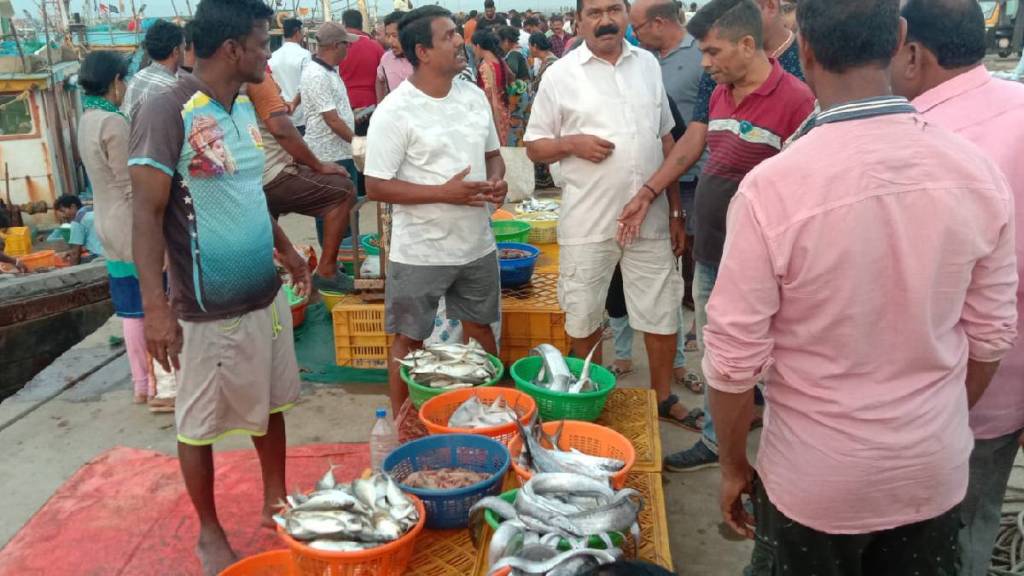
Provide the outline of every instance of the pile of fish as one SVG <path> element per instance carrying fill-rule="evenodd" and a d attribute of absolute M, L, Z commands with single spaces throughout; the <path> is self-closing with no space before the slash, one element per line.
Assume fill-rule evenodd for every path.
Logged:
<path fill-rule="evenodd" d="M 599 341 L 588 355 L 578 378 L 572 374 L 561 352 L 551 344 L 542 344 L 531 350 L 531 355 L 541 357 L 543 361 L 541 369 L 533 383 L 538 386 L 549 389 L 553 392 L 560 392 L 573 394 L 597 390 L 597 385 L 589 378 L 593 355 L 600 343 Z"/>
<path fill-rule="evenodd" d="M 502 520 L 490 539 L 489 556 L 490 575 L 511 566 L 513 575 L 524 576 L 530 575 L 565 576 L 580 574 L 601 565 L 613 562 L 622 557 L 623 551 L 615 547 L 609 532 L 630 533 L 638 548 L 640 534 L 637 519 L 643 503 L 638 492 L 630 488 L 614 491 L 604 482 L 572 473 L 550 473 L 534 475 L 518 492 L 514 504 L 497 497 L 486 497 L 470 509 L 470 528 L 474 543 L 479 546 L 484 524 L 484 510 L 490 510 Z M 606 550 L 586 548 L 588 539 L 595 535 L 603 541 Z M 562 539 L 568 542 L 571 549 L 564 552 L 557 550 Z"/>
<path fill-rule="evenodd" d="M 407 368 L 410 376 L 414 381 L 422 385 L 444 390 L 451 390 L 470 387 L 485 383 L 496 376 L 497 370 L 491 362 L 488 354 L 478 342 L 472 339 L 466 344 L 450 343 L 430 346 L 410 352 L 404 359 L 397 361 Z"/>
<path fill-rule="evenodd" d="M 515 209 L 518 214 L 528 214 L 538 216 L 545 216 L 541 213 L 551 213 L 556 220 L 561 205 L 556 201 L 550 200 L 539 200 L 533 197 L 529 197 L 519 203 Z M 538 220 L 542 218 L 530 218 Z"/>
<path fill-rule="evenodd" d="M 515 410 L 509 406 L 502 395 L 498 395 L 490 405 L 484 403 L 476 396 L 472 396 L 460 405 L 452 414 L 448 422 L 448 428 L 468 429 L 487 428 L 510 423 L 518 420 L 519 416 Z"/>
<path fill-rule="evenodd" d="M 419 513 L 413 501 L 403 493 L 396 482 L 388 474 L 379 473 L 365 479 L 358 479 L 349 484 L 339 484 L 335 482 L 333 467 L 316 483 L 314 491 L 308 494 L 297 493 L 287 496 L 287 502 L 281 513 L 274 516 L 274 521 L 296 540 L 302 541 L 312 548 L 327 551 L 354 551 L 372 548 L 399 538 L 419 522 Z"/>
<path fill-rule="evenodd" d="M 564 424 L 564 419 L 554 435 L 546 438 L 553 449 L 544 448 L 540 440 L 545 437 L 542 427 L 539 423 L 529 426 L 518 424 L 523 443 L 523 449 L 519 456 L 519 465 L 535 474 L 569 472 L 585 476 L 608 484 L 611 476 L 622 470 L 625 465 L 624 461 L 612 458 L 607 458 L 586 454 L 574 448 L 564 451 L 558 448 Z"/>
<path fill-rule="evenodd" d="M 441 468 L 437 469 L 416 471 L 408 475 L 401 483 L 414 488 L 426 489 L 447 490 L 464 488 L 482 482 L 491 478 L 492 474 L 484 472 L 477 472 L 464 468 Z"/>

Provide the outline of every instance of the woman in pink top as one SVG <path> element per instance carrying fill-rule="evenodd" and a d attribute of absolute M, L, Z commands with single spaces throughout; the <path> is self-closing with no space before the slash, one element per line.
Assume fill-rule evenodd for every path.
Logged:
<path fill-rule="evenodd" d="M 509 105 L 507 89 L 511 82 L 512 75 L 507 65 L 499 55 L 500 51 L 498 36 L 488 30 L 478 30 L 472 37 L 473 47 L 478 64 L 477 83 L 484 91 L 491 106 L 494 119 L 500 142 L 506 143 L 510 126 Z"/>

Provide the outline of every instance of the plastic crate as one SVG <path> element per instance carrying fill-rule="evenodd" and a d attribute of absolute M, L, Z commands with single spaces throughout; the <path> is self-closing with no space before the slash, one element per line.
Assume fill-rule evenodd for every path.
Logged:
<path fill-rule="evenodd" d="M 529 284 L 518 288 L 502 290 L 502 316 L 500 358 L 506 365 L 510 365 L 515 361 L 529 355 L 531 349 L 542 343 L 547 343 L 554 346 L 564 354 L 568 354 L 570 349 L 570 340 L 565 330 L 565 314 L 559 305 L 557 295 L 557 274 L 543 274 L 535 272 Z"/>
<path fill-rule="evenodd" d="M 365 303 L 356 295 L 343 295 L 331 309 L 333 323 L 336 354 L 336 363 L 340 366 L 346 366 L 360 368 L 386 368 L 390 349 L 394 336 L 384 334 L 384 305 L 380 303 L 371 304 Z"/>
<path fill-rule="evenodd" d="M 16 257 L 26 255 L 30 253 L 32 248 L 31 235 L 27 227 L 9 227 L 4 236 L 4 252 L 9 256 Z"/>

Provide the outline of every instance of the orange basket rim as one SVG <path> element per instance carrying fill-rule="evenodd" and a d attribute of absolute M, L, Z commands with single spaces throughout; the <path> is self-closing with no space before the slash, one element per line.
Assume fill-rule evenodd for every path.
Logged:
<path fill-rule="evenodd" d="M 53 250 L 49 249 L 47 250 L 43 250 L 30 253 L 20 257 L 23 263 L 26 260 L 40 259 L 41 258 L 54 256 L 57 253 Z"/>
<path fill-rule="evenodd" d="M 403 491 L 404 495 L 413 501 L 419 514 L 419 520 L 408 532 L 396 540 L 371 548 L 364 550 L 346 552 L 342 551 L 324 551 L 314 549 L 294 539 L 278 524 L 277 529 L 278 534 L 291 550 L 295 551 L 306 557 L 317 558 L 325 560 L 341 560 L 351 564 L 363 560 L 372 560 L 409 545 L 414 545 L 416 538 L 424 528 L 426 521 L 426 511 L 422 502 L 417 496 Z"/>
<path fill-rule="evenodd" d="M 287 556 L 287 563 L 291 564 L 292 552 L 286 548 L 266 551 L 243 558 L 221 571 L 219 576 L 223 576 L 233 574 L 240 574 L 240 570 L 246 570 L 270 567 L 284 563 Z"/>
<path fill-rule="evenodd" d="M 634 465 L 636 458 L 636 452 L 630 440 L 618 432 L 608 427 L 584 421 L 570 420 L 565 420 L 565 427 L 563 434 L 572 431 L 579 433 L 588 431 L 597 433 L 589 436 L 608 437 L 622 440 L 621 444 L 629 447 L 625 450 L 626 454 L 625 464 L 621 470 L 609 477 L 616 480 L 624 480 Z M 530 479 L 533 473 L 518 465 L 518 458 L 523 448 L 523 440 L 521 436 L 517 436 L 508 445 L 511 465 L 518 476 L 524 479 Z M 558 420 L 544 423 L 543 428 L 545 432 L 550 434 L 555 432 L 562 421 Z"/>
<path fill-rule="evenodd" d="M 441 405 L 457 402 L 460 404 L 471 396 L 476 396 L 481 399 L 492 400 L 500 394 L 505 395 L 507 401 L 511 400 L 509 394 L 516 399 L 512 408 L 519 407 L 521 401 L 527 408 L 526 413 L 519 418 L 519 422 L 526 424 L 532 421 L 537 411 L 536 401 L 529 395 L 516 389 L 497 387 L 473 387 L 464 389 L 452 390 L 431 398 L 424 402 L 419 411 L 418 417 L 430 434 L 476 434 L 488 436 L 504 434 L 516 430 L 516 426 L 514 422 L 489 427 L 477 428 L 457 428 L 440 425 L 431 420 L 428 415 L 439 410 Z"/>

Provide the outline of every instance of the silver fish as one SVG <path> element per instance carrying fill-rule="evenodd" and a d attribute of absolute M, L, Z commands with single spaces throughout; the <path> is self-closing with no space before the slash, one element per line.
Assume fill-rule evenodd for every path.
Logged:
<path fill-rule="evenodd" d="M 376 508 L 377 494 L 374 481 L 367 479 L 357 479 L 352 482 L 352 491 L 354 495 L 363 505 L 372 510 Z"/>
<path fill-rule="evenodd" d="M 563 356 L 559 350 L 550 344 L 542 344 L 531 350 L 531 355 L 542 357 L 544 369 L 545 380 L 536 384 L 557 392 L 566 392 L 571 384 L 573 377 Z"/>
<path fill-rule="evenodd" d="M 513 409 L 508 407 L 503 396 L 499 395 L 491 405 L 484 404 L 477 396 L 471 396 L 456 409 L 448 420 L 448 427 L 470 429 L 496 426 L 509 423 L 520 417 Z"/>
<path fill-rule="evenodd" d="M 543 575 L 547 574 L 562 564 L 572 559 L 587 556 L 595 558 L 599 564 L 608 564 L 616 561 L 618 557 L 610 551 L 583 548 L 581 549 L 567 551 L 544 560 L 531 560 L 516 556 L 504 558 L 492 567 L 489 574 L 494 574 L 506 567 L 511 567 L 527 575 Z"/>
<path fill-rule="evenodd" d="M 315 485 L 315 490 L 320 491 L 328 490 L 332 489 L 336 486 L 336 482 L 333 473 L 335 465 L 331 464 L 324 475 Z"/>
<path fill-rule="evenodd" d="M 602 342 L 599 340 L 591 350 L 586 358 L 579 377 L 568 389 L 568 393 L 578 393 L 593 390 L 594 387 L 590 379 L 590 370 L 593 356 Z"/>
<path fill-rule="evenodd" d="M 488 551 L 488 565 L 492 565 L 498 562 L 502 557 L 513 555 L 524 545 L 525 527 L 522 523 L 514 520 L 510 520 L 501 523 L 493 533 Z"/>
<path fill-rule="evenodd" d="M 324 551 L 339 552 L 358 551 L 367 548 L 366 544 L 357 542 L 338 540 L 333 540 L 319 539 L 308 543 L 308 546 L 314 549 Z"/>
<path fill-rule="evenodd" d="M 291 511 L 320 511 L 343 510 L 350 510 L 360 505 L 359 501 L 350 494 L 342 490 L 331 489 L 315 492 L 308 497 L 305 501 L 300 504 L 291 506 Z"/>

